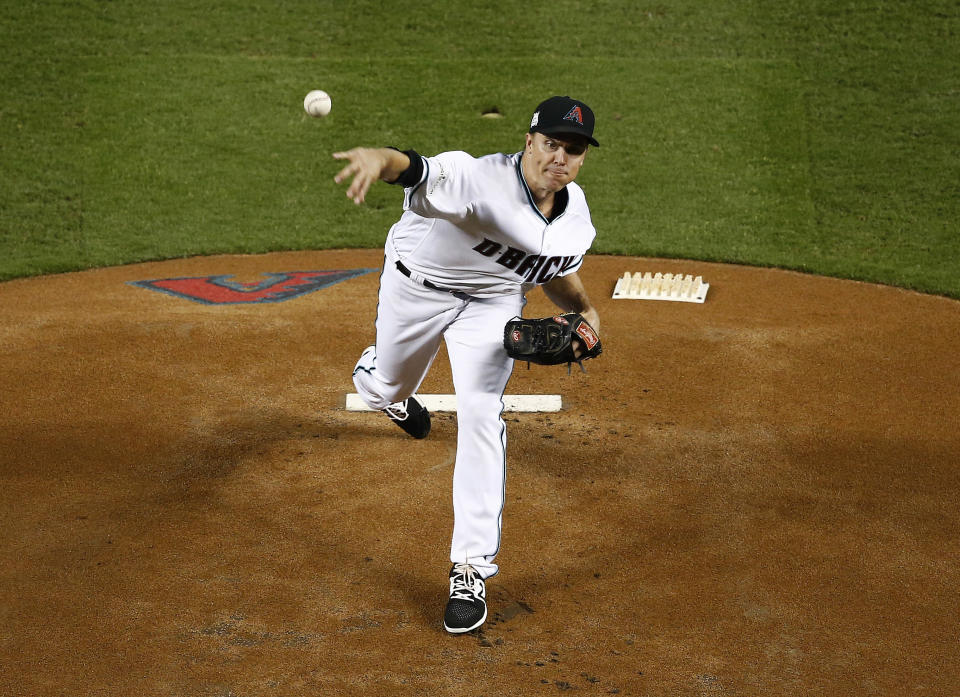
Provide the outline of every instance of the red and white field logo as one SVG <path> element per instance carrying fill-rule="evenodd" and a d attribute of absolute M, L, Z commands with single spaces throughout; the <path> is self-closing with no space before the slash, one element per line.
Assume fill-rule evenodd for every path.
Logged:
<path fill-rule="evenodd" d="M 553 318 L 558 324 L 565 325 L 569 324 L 569 323 L 564 317 L 560 316 L 556 316 Z"/>
<path fill-rule="evenodd" d="M 235 281 L 233 276 L 224 274 L 199 277 L 160 279 L 129 282 L 132 285 L 180 297 L 203 304 L 220 305 L 282 302 L 364 274 L 374 272 L 378 269 L 350 269 L 317 271 L 265 272 L 266 280 L 250 282 Z"/>
<path fill-rule="evenodd" d="M 593 348 L 599 341 L 598 337 L 591 327 L 585 323 L 580 323 L 576 329 L 576 334 L 583 340 L 586 345 L 588 350 Z"/>
<path fill-rule="evenodd" d="M 521 333 L 518 329 L 514 329 L 512 333 L 512 339 L 514 343 L 519 343 L 521 339 Z"/>

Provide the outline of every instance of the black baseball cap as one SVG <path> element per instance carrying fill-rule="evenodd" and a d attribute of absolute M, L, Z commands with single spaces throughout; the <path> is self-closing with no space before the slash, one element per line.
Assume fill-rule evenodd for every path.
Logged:
<path fill-rule="evenodd" d="M 591 109 L 584 103 L 566 96 L 553 96 L 541 103 L 534 112 L 529 129 L 530 133 L 538 132 L 547 135 L 573 134 L 581 136 L 594 146 L 599 147 L 599 143 L 593 137 L 595 118 Z"/>

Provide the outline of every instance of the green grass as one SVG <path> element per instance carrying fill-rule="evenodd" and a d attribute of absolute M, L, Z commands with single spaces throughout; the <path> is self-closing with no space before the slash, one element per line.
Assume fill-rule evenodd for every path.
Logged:
<path fill-rule="evenodd" d="M 596 109 L 601 147 L 591 152 L 581 175 L 599 233 L 595 252 L 704 259 L 788 268 L 890 284 L 960 298 L 960 256 L 955 233 L 960 212 L 960 70 L 956 48 L 960 8 L 945 1 L 760 2 L 554 2 L 548 12 L 526 5 L 426 1 L 412 5 L 377 2 L 114 2 L 12 2 L 1 11 L 0 186 L 0 279 L 138 261 L 214 253 L 378 245 L 399 211 L 400 192 L 392 187 L 374 188 L 367 206 L 357 209 L 331 181 L 338 166 L 329 153 L 358 144 L 391 144 L 430 153 L 457 148 L 476 153 L 519 150 L 530 111 L 542 97 L 556 93 L 579 95 Z M 333 112 L 325 119 L 311 119 L 302 112 L 302 96 L 317 87 L 333 95 Z M 504 119 L 480 119 L 482 109 L 499 107 Z"/>

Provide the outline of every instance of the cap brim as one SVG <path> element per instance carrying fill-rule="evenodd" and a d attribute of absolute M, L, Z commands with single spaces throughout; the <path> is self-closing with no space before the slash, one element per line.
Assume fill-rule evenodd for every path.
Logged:
<path fill-rule="evenodd" d="M 553 136 L 568 135 L 584 139 L 593 146 L 598 147 L 601 145 L 591 136 L 586 133 L 571 129 L 567 127 L 559 126 L 560 127 L 546 128 L 534 128 L 529 132 L 538 132 L 547 135 L 555 135 Z"/>

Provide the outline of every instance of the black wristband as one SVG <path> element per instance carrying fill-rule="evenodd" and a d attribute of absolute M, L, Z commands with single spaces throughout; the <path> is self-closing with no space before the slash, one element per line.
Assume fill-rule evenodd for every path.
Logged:
<path fill-rule="evenodd" d="M 397 148 L 390 146 L 391 149 L 402 152 L 408 156 L 410 161 L 409 167 L 402 172 L 391 184 L 398 184 L 404 186 L 405 188 L 414 186 L 420 182 L 423 174 L 423 161 L 421 156 L 414 150 L 401 151 Z"/>

